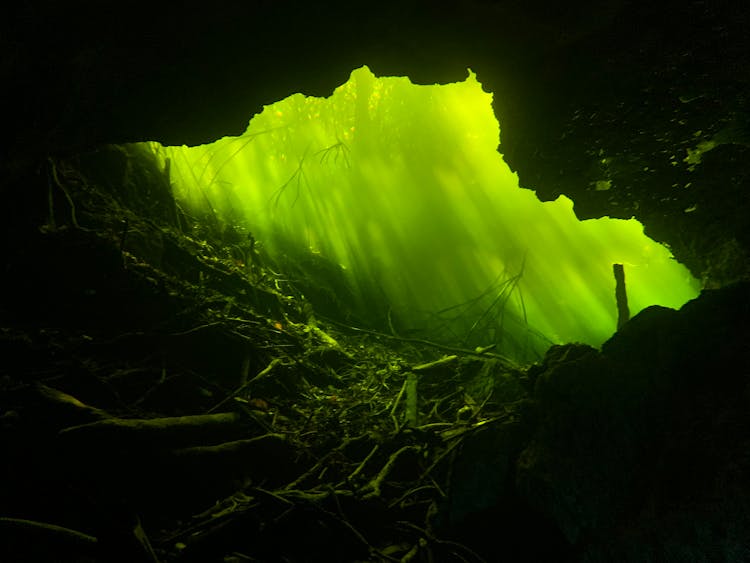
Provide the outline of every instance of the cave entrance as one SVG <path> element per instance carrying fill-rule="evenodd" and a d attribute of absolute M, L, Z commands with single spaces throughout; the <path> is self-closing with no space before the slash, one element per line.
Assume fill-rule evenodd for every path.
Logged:
<path fill-rule="evenodd" d="M 551 343 L 577 341 L 599 346 L 614 332 L 618 320 L 612 264 L 624 264 L 632 315 L 652 304 L 677 308 L 698 294 L 698 282 L 673 259 L 668 249 L 645 236 L 637 220 L 598 219 L 579 222 L 567 197 L 542 203 L 533 192 L 518 187 L 518 180 L 497 151 L 501 132 L 492 108 L 492 97 L 470 70 L 465 82 L 443 85 L 416 85 L 405 77 L 377 77 L 362 66 L 327 99 L 296 94 L 269 106 L 252 118 L 244 134 L 196 147 L 148 145 L 168 170 L 181 211 L 221 232 L 228 252 L 248 275 L 304 296 L 321 316 L 409 337 L 420 337 L 469 348 L 490 346 L 522 362 L 537 359 Z"/>

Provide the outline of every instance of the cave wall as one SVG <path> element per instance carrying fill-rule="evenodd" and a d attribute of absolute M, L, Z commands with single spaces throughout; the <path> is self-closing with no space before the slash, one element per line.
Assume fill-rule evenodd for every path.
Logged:
<path fill-rule="evenodd" d="M 420 84 L 462 80 L 470 66 L 494 97 L 502 132 L 500 149 L 524 185 L 545 201 L 563 193 L 574 199 L 578 217 L 639 217 L 652 237 L 669 244 L 676 256 L 709 285 L 720 285 L 748 275 L 747 254 L 750 246 L 747 160 L 750 152 L 750 118 L 747 99 L 750 9 L 731 2 L 618 0 L 569 2 L 498 0 L 408 0 L 370 4 L 336 1 L 323 3 L 266 0 L 180 7 L 137 2 L 122 4 L 86 2 L 58 3 L 47 0 L 13 5 L 0 23 L 1 69 L 6 87 L 2 89 L 4 175 L 50 154 L 83 151 L 99 144 L 153 139 L 168 144 L 197 144 L 243 131 L 250 116 L 265 105 L 295 92 L 324 96 L 345 81 L 352 69 L 366 63 L 379 75 L 407 75 Z"/>

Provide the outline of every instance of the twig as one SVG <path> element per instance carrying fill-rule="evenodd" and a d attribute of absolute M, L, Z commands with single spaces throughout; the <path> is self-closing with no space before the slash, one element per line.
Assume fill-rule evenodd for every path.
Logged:
<path fill-rule="evenodd" d="M 458 440 L 452 444 L 436 458 L 434 462 L 424 471 L 417 481 L 418 482 L 422 482 L 442 460 L 456 448 L 462 441 Z"/>
<path fill-rule="evenodd" d="M 402 337 L 391 335 L 374 330 L 361 328 L 348 325 L 327 317 L 317 314 L 317 317 L 324 320 L 329 323 L 352 331 L 372 335 L 402 342 L 419 344 L 446 351 L 464 355 L 498 359 L 511 366 L 517 367 L 517 364 L 512 360 L 500 354 L 484 351 L 478 352 L 474 350 L 441 344 L 423 339 Z"/>
<path fill-rule="evenodd" d="M 284 490 L 288 492 L 296 487 L 306 479 L 317 472 L 324 464 L 331 457 L 349 445 L 351 441 L 350 439 L 345 439 L 341 444 L 327 453 L 307 471 L 301 475 L 291 483 L 284 487 Z"/>
<path fill-rule="evenodd" d="M 179 332 L 168 334 L 171 336 L 182 336 L 190 334 L 198 331 L 216 326 L 223 324 L 223 321 L 216 321 L 218 322 L 213 322 L 201 325 Z"/>
<path fill-rule="evenodd" d="M 93 545 L 98 543 L 98 539 L 94 536 L 72 529 L 57 525 L 37 521 L 8 517 L 0 517 L 0 525 L 11 527 L 23 528 L 43 531 L 53 535 L 67 538 L 72 540 L 77 543 L 85 545 Z"/>
<path fill-rule="evenodd" d="M 486 560 L 470 548 L 460 543 L 449 540 L 443 540 L 436 537 L 433 533 L 426 529 L 423 529 L 412 522 L 404 521 L 398 521 L 397 524 L 417 532 L 426 539 L 439 545 L 447 546 L 464 551 L 464 552 L 472 557 L 477 563 L 486 563 Z M 454 551 L 454 555 L 461 557 L 462 560 L 466 560 L 459 554 Z"/>
<path fill-rule="evenodd" d="M 436 490 L 436 487 L 431 484 L 429 485 L 424 485 L 420 486 L 410 489 L 403 494 L 395 500 L 390 502 L 388 505 L 389 508 L 393 508 L 401 503 L 409 497 L 419 492 L 426 490 Z"/>
<path fill-rule="evenodd" d="M 224 399 L 206 412 L 210 413 L 216 410 L 240 394 L 245 389 L 262 378 L 266 376 L 281 362 L 281 358 L 274 358 L 265 369 L 260 372 L 256 376 L 239 387 Z"/>
<path fill-rule="evenodd" d="M 395 413 L 402 397 L 407 387 L 408 379 L 404 379 L 402 386 L 395 400 L 392 408 L 390 412 L 390 415 L 393 421 L 397 432 L 399 431 L 400 427 L 397 417 L 396 418 Z"/>
<path fill-rule="evenodd" d="M 376 444 L 369 453 L 355 469 L 345 480 L 347 482 L 352 482 L 355 477 L 362 471 L 365 466 L 369 461 L 375 454 L 379 449 L 379 444 Z"/>
<path fill-rule="evenodd" d="M 51 172 L 53 180 L 63 193 L 71 209 L 71 222 L 75 228 L 87 232 L 94 232 L 94 230 L 82 227 L 78 223 L 76 215 L 76 208 L 72 198 L 61 182 L 58 176 L 56 167 L 53 160 L 50 157 L 48 160 L 50 164 Z"/>
<path fill-rule="evenodd" d="M 374 479 L 373 479 L 360 490 L 360 493 L 367 491 L 363 496 L 364 499 L 367 499 L 380 496 L 382 483 L 391 472 L 397 460 L 403 455 L 411 451 L 419 451 L 419 446 L 404 446 L 391 455 L 388 461 Z"/>

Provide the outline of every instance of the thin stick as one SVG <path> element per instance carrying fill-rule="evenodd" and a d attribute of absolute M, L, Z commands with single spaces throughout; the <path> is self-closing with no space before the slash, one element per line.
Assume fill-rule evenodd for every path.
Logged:
<path fill-rule="evenodd" d="M 630 314 L 628 305 L 625 281 L 624 269 L 622 264 L 613 264 L 613 271 L 616 283 L 615 293 L 618 315 L 617 326 L 618 330 L 629 320 Z"/>
<path fill-rule="evenodd" d="M 206 412 L 208 413 L 213 412 L 237 396 L 246 388 L 255 382 L 269 374 L 281 361 L 279 358 L 275 358 L 270 362 L 266 368 L 253 378 L 242 385 L 224 399 Z"/>

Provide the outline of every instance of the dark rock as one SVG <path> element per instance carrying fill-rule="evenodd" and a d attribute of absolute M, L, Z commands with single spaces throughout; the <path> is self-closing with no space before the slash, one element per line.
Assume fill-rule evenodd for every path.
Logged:
<path fill-rule="evenodd" d="M 552 518 L 572 544 L 586 545 L 592 561 L 622 561 L 669 560 L 670 545 L 681 542 L 681 552 L 700 558 L 716 552 L 734 553 L 750 535 L 745 518 L 738 524 L 735 514 L 750 509 L 750 496 L 744 487 L 750 480 L 750 458 L 739 451 L 750 442 L 750 422 L 747 417 L 750 357 L 748 325 L 744 323 L 748 304 L 747 286 L 738 286 L 707 292 L 678 311 L 652 307 L 637 315 L 603 346 L 603 353 L 577 344 L 552 348 L 540 368 L 535 393 L 540 421 L 534 436 L 519 458 L 517 480 L 520 493 L 531 505 Z M 715 514 L 702 536 L 693 536 L 696 527 L 704 527 L 700 514 Z"/>

